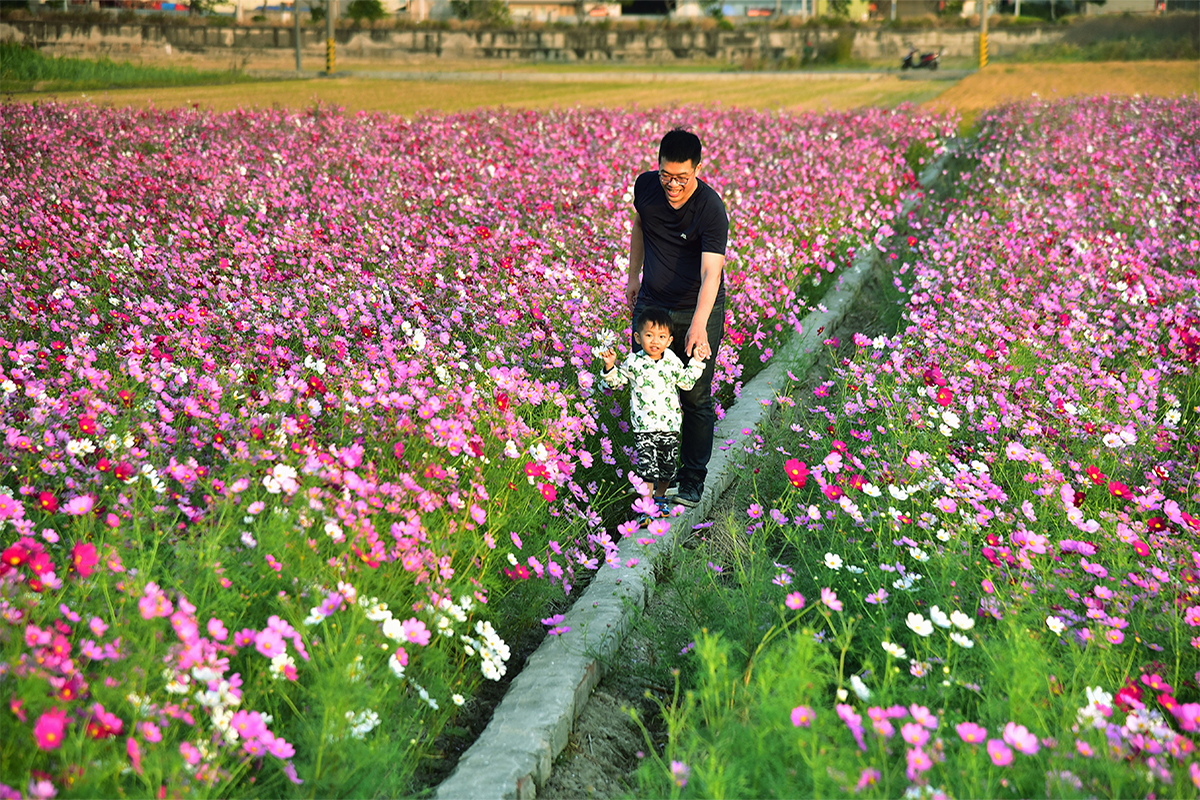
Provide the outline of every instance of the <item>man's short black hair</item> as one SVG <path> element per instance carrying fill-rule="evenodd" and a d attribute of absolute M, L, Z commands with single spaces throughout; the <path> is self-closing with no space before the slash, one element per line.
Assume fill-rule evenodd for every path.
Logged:
<path fill-rule="evenodd" d="M 691 160 L 693 167 L 701 163 L 702 153 L 702 146 L 700 138 L 696 134 L 681 128 L 676 128 L 665 134 L 660 143 L 659 156 L 659 162 L 683 163 Z"/>
<path fill-rule="evenodd" d="M 647 325 L 652 325 L 656 327 L 664 327 L 669 331 L 673 329 L 672 319 L 669 312 L 663 308 L 655 306 L 648 306 L 640 312 L 636 321 L 636 330 L 640 334 L 644 331 Z"/>

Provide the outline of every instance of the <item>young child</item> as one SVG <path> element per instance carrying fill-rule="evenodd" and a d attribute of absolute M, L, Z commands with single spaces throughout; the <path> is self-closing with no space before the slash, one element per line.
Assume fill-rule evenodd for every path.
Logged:
<path fill-rule="evenodd" d="M 642 479 L 654 485 L 654 500 L 664 516 L 670 509 L 664 494 L 675 472 L 679 449 L 682 415 L 678 391 L 691 389 L 704 371 L 706 363 L 693 357 L 686 367 L 670 348 L 673 341 L 671 314 L 662 308 L 647 307 L 635 322 L 634 340 L 643 350 L 630 354 L 618 368 L 616 351 L 611 347 L 601 353 L 605 368 L 601 375 L 603 382 L 614 388 L 630 383 L 631 387 L 631 421 L 634 432 L 637 472 Z"/>

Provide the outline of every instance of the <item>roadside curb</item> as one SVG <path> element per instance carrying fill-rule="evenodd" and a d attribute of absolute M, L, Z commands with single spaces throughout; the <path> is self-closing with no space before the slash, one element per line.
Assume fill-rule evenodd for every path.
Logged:
<path fill-rule="evenodd" d="M 880 265 L 879 248 L 867 245 L 858 254 L 852 267 L 841 275 L 816 309 L 802 320 L 802 333 L 792 337 L 763 370 L 744 386 L 738 400 L 717 425 L 708 479 L 700 504 L 672 520 L 671 530 L 651 545 L 641 547 L 632 537 L 622 540 L 619 547 L 622 564 L 638 558 L 636 566 L 611 569 L 601 566 L 584 592 L 565 615 L 562 625 L 571 628 L 568 634 L 546 638 L 515 677 L 484 732 L 461 757 L 453 773 L 437 787 L 434 796 L 440 800 L 531 800 L 549 777 L 554 760 L 566 745 L 575 721 L 641 610 L 653 595 L 655 565 L 674 549 L 675 539 L 706 519 L 716 501 L 738 476 L 736 442 L 773 414 L 774 399 L 792 382 L 787 370 L 809 371 L 821 352 L 823 339 L 830 335 L 849 311 L 873 271 Z M 930 187 L 940 176 L 949 151 L 921 173 L 921 187 Z M 907 199 L 900 214 L 905 215 L 921 202 L 918 194 Z"/>

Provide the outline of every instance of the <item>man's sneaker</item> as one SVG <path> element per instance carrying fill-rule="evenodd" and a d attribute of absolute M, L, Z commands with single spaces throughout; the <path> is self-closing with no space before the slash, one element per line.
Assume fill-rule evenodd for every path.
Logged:
<path fill-rule="evenodd" d="M 688 507 L 694 507 L 699 504 L 703 493 L 703 486 L 692 483 L 681 484 L 675 499 L 676 502 Z"/>

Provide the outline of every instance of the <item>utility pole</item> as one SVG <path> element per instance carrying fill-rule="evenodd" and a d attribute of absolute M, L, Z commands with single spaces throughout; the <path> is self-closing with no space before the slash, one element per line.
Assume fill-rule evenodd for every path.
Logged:
<path fill-rule="evenodd" d="M 334 16 L 336 12 L 337 4 L 336 0 L 327 0 L 326 17 L 326 75 L 330 76 L 334 73 L 335 57 L 335 39 Z"/>
<path fill-rule="evenodd" d="M 896 21 L 897 5 L 897 0 L 891 0 L 890 17 L 891 21 Z"/>
<path fill-rule="evenodd" d="M 302 47 L 301 42 L 300 7 L 300 0 L 293 0 L 294 36 L 295 60 L 296 71 L 300 73 L 302 68 L 301 57 L 301 51 Z"/>
<path fill-rule="evenodd" d="M 988 0 L 978 0 L 980 7 L 981 26 L 980 33 L 980 69 L 986 67 L 988 62 L 988 55 L 987 32 Z"/>

